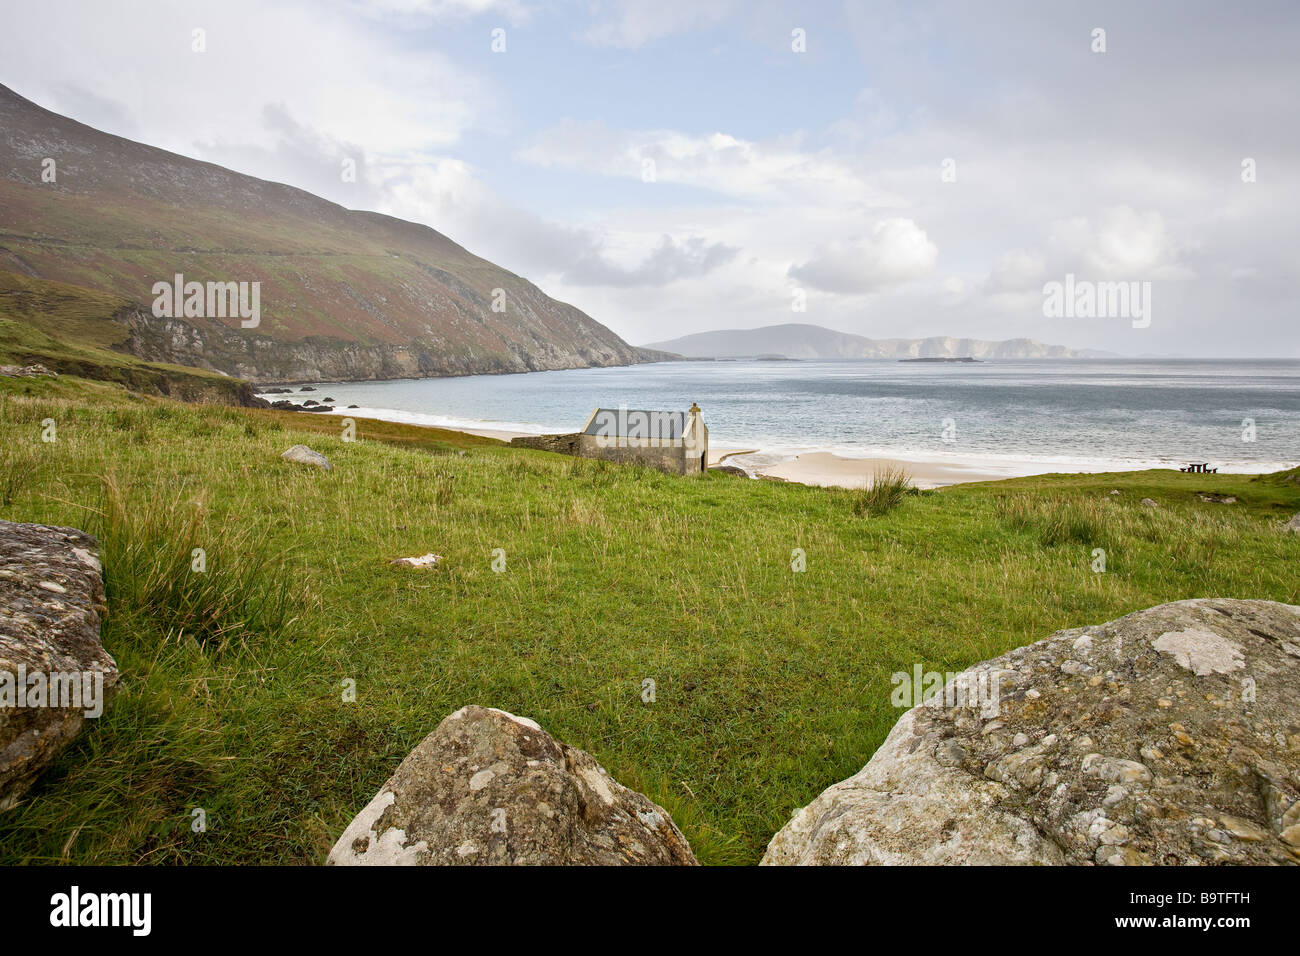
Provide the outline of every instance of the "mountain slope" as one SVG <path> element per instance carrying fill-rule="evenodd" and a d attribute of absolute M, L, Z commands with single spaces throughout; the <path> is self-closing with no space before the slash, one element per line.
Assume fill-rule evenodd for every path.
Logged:
<path fill-rule="evenodd" d="M 660 358 L 636 349 L 577 308 L 550 298 L 526 280 L 472 254 L 434 229 L 375 213 L 352 211 L 295 188 L 258 179 L 95 130 L 37 106 L 0 85 L 0 269 L 116 294 L 130 303 L 117 318 L 130 332 L 123 347 L 146 359 L 197 365 L 254 381 L 309 379 L 364 379 L 621 365 Z M 188 281 L 260 282 L 261 325 L 245 331 L 237 318 L 156 319 L 151 310 L 154 282 L 171 281 L 178 272 Z M 54 159 L 56 181 L 42 182 L 43 162 Z M 505 310 L 493 311 L 494 298 Z"/>
<path fill-rule="evenodd" d="M 731 358 L 775 356 L 797 359 L 885 359 L 947 357 L 998 358 L 1002 359 L 1107 357 L 1112 354 L 1093 350 L 1075 350 L 1022 338 L 997 342 L 947 337 L 932 337 L 921 339 L 874 339 L 807 324 L 792 323 L 747 330 L 722 330 L 697 333 L 647 346 L 691 358 Z"/>

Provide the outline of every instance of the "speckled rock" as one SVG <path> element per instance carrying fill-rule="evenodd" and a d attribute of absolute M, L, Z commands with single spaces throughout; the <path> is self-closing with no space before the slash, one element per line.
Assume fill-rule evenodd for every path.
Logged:
<path fill-rule="evenodd" d="M 997 675 L 997 715 L 989 719 L 980 709 L 924 703 L 906 712 L 869 763 L 855 776 L 831 787 L 795 815 L 770 843 L 763 864 L 1278 864 L 1300 863 L 1300 607 L 1264 601 L 1209 599 L 1178 602 L 1140 611 L 1103 625 L 1071 629 L 968 670 L 958 680 Z"/>
<path fill-rule="evenodd" d="M 323 455 L 311 449 L 305 445 L 298 444 L 291 447 L 282 453 L 281 457 L 286 460 L 298 463 L 315 466 L 327 471 L 333 469 L 330 461 Z"/>
<path fill-rule="evenodd" d="M 1295 533 L 1300 533 L 1300 513 L 1296 513 L 1283 527 L 1283 531 Z"/>
<path fill-rule="evenodd" d="M 117 665 L 100 643 L 99 630 L 105 595 L 95 539 L 75 529 L 0 521 L 0 811 L 12 807 L 59 751 L 79 732 L 90 710 L 93 717 L 117 683 Z M 88 683 L 86 695 L 67 684 L 73 674 L 99 681 L 99 705 L 95 707 Z M 47 689 L 39 698 L 36 691 L 38 685 Z M 52 706 L 67 701 L 74 706 Z"/>
<path fill-rule="evenodd" d="M 688 843 L 665 810 L 614 780 L 588 753 L 556 741 L 533 721 L 493 709 L 470 705 L 450 715 L 410 753 L 366 808 L 351 823 L 329 853 L 328 865 L 695 865 Z"/>

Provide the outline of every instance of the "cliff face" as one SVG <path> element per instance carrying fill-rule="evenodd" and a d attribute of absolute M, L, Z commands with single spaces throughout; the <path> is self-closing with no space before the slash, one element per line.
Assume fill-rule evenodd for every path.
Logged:
<path fill-rule="evenodd" d="M 157 318 L 148 309 L 132 308 L 115 317 L 128 328 L 123 350 L 148 361 L 192 365 L 255 383 L 314 381 L 358 381 L 505 373 L 631 364 L 650 359 L 651 353 L 638 350 L 631 354 L 593 342 L 590 347 L 541 343 L 529 350 L 515 345 L 504 351 L 454 353 L 416 342 L 410 345 L 349 343 L 325 336 L 310 336 L 287 342 L 265 335 L 242 333 L 217 325 L 200 326 L 181 319 Z"/>
<path fill-rule="evenodd" d="M 114 294 L 134 305 L 116 317 L 131 330 L 123 346 L 142 358 L 201 366 L 258 382 L 333 378 L 362 379 L 506 372 L 630 364 L 662 357 L 633 347 L 582 311 L 549 297 L 529 281 L 476 256 L 431 228 L 378 214 L 348 210 L 311 194 L 100 132 L 39 107 L 0 85 L 0 269 Z M 153 284 L 179 275 L 187 282 L 260 282 L 260 324 L 242 329 L 239 317 L 155 318 Z"/>

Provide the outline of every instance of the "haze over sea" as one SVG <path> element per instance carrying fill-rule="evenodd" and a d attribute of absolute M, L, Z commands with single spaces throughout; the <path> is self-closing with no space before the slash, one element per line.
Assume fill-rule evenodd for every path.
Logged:
<path fill-rule="evenodd" d="M 1203 461 L 1224 471 L 1262 473 L 1300 465 L 1300 360 L 997 360 L 973 364 L 907 363 L 890 360 L 844 361 L 698 361 L 510 375 L 331 384 L 311 398 L 333 397 L 338 413 L 447 427 L 539 433 L 577 431 L 595 406 L 674 410 L 699 402 L 714 446 L 762 450 L 749 464 L 772 463 L 812 450 L 850 458 L 890 457 L 931 462 L 979 462 L 1010 474 L 1175 467 Z M 955 426 L 955 441 L 944 441 L 946 418 Z"/>

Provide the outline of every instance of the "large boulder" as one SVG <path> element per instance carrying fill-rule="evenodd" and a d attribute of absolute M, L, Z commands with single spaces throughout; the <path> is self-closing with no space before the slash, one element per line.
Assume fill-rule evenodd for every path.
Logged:
<path fill-rule="evenodd" d="M 485 864 L 540 865 L 593 864 L 695 865 L 688 843 L 664 809 L 614 780 L 588 753 L 556 741 L 533 721 L 493 709 L 470 705 L 450 715 L 410 753 L 366 808 L 351 822 L 328 856 L 329 865 L 462 865 Z"/>
<path fill-rule="evenodd" d="M 907 710 L 862 772 L 831 787 L 796 815 L 770 842 L 763 864 L 1266 864 L 1300 861 L 1300 607 L 1264 601 L 1209 599 L 1178 602 L 1140 611 L 1103 625 L 1071 629 L 972 668 L 950 682 L 950 687 L 997 689 L 991 700 L 963 699 L 956 693 Z"/>
<path fill-rule="evenodd" d="M 100 643 L 99 628 L 104 606 L 104 593 L 96 540 L 75 529 L 0 521 L 0 810 L 11 808 L 58 752 L 79 732 L 86 717 L 97 717 L 118 679 L 117 665 Z"/>

